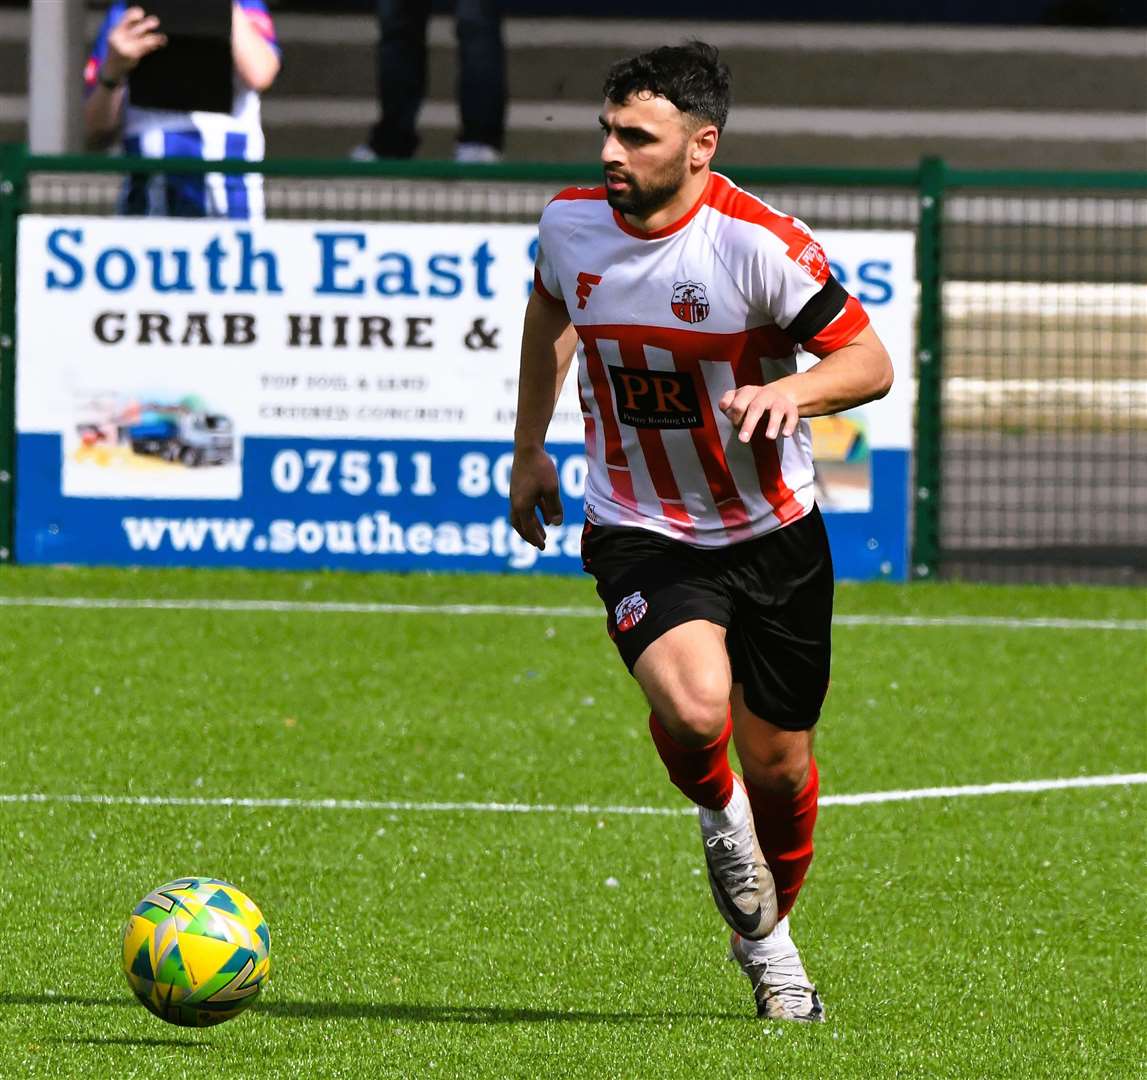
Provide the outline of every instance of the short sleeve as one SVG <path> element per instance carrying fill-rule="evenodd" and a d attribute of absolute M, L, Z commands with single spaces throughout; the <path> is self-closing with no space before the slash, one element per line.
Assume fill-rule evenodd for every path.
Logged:
<path fill-rule="evenodd" d="M 848 344 L 868 323 L 868 317 L 859 302 L 847 292 L 832 274 L 827 254 L 819 242 L 802 222 L 789 218 L 790 226 L 785 234 L 776 236 L 777 243 L 762 244 L 752 260 L 751 286 L 754 304 L 796 344 L 820 357 Z"/>
<path fill-rule="evenodd" d="M 264 0 L 239 0 L 242 9 L 257 32 L 262 37 L 281 55 L 281 50 L 270 12 Z"/>
<path fill-rule="evenodd" d="M 539 233 L 534 272 L 534 288 L 542 297 L 552 302 L 564 303 L 557 269 L 551 261 L 548 254 L 549 248 L 547 235 L 550 231 L 547 214 L 543 213 L 539 226 Z"/>

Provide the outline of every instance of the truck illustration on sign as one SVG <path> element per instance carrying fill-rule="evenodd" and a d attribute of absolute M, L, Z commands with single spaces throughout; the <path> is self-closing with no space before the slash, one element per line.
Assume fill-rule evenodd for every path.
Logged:
<path fill-rule="evenodd" d="M 140 455 L 159 456 L 166 460 L 194 467 L 208 464 L 217 465 L 230 463 L 234 459 L 235 449 L 233 428 L 230 420 L 221 414 L 180 409 L 142 412 L 136 422 L 127 427 L 125 434 L 133 452 Z"/>

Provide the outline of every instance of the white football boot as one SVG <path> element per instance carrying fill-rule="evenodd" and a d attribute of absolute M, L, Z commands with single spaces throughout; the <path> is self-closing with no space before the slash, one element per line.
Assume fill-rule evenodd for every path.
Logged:
<path fill-rule="evenodd" d="M 709 881 L 716 906 L 730 927 L 742 937 L 755 940 L 763 938 L 773 930 L 777 920 L 777 907 L 774 882 L 757 840 L 748 796 L 739 777 L 735 777 L 732 797 L 725 808 L 718 811 L 699 806 L 699 823 L 704 842 Z"/>
<path fill-rule="evenodd" d="M 825 1011 L 816 989 L 810 982 L 790 933 L 787 915 L 767 938 L 756 941 L 749 940 L 735 932 L 731 937 L 730 959 L 735 959 L 752 984 L 758 1017 L 806 1022 L 824 1022 Z"/>

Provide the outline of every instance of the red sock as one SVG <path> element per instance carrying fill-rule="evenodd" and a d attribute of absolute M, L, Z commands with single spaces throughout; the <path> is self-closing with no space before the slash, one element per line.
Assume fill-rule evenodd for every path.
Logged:
<path fill-rule="evenodd" d="M 746 784 L 759 843 L 775 882 L 778 907 L 778 919 L 783 918 L 793 907 L 813 856 L 813 831 L 816 819 L 819 789 L 818 769 L 814 758 L 810 762 L 809 778 L 804 789 L 794 796 L 776 796 Z"/>
<path fill-rule="evenodd" d="M 733 775 L 728 762 L 727 747 L 732 731 L 731 718 L 727 722 L 722 734 L 711 743 L 697 747 L 683 746 L 672 737 L 652 712 L 649 719 L 650 731 L 659 754 L 668 771 L 670 779 L 693 803 L 718 811 L 727 805 L 733 793 Z"/>

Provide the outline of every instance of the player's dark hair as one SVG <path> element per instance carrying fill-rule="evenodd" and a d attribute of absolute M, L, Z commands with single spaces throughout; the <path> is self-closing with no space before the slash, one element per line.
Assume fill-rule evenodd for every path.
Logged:
<path fill-rule="evenodd" d="M 712 123 L 722 132 L 727 118 L 731 95 L 731 76 L 727 65 L 718 59 L 718 48 L 694 39 L 679 46 L 663 46 L 627 59 L 615 62 L 608 70 L 604 85 L 604 96 L 615 104 L 622 105 L 632 95 L 647 92 L 667 99 L 683 113 L 689 114 L 704 123 Z"/>

